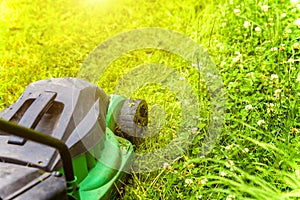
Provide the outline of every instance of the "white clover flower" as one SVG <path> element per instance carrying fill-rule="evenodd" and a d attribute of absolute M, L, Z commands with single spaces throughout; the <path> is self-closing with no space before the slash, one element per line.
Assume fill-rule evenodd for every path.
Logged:
<path fill-rule="evenodd" d="M 223 171 L 222 171 L 218 173 L 220 174 L 219 175 L 223 177 L 227 175 L 227 173 Z"/>
<path fill-rule="evenodd" d="M 193 134 L 197 134 L 198 132 L 198 127 L 194 127 L 193 129 L 192 127 L 192 132 Z"/>
<path fill-rule="evenodd" d="M 232 200 L 236 198 L 236 196 L 231 194 L 229 194 L 226 198 L 226 200 Z"/>
<path fill-rule="evenodd" d="M 297 42 L 293 44 L 293 49 L 295 50 L 299 50 L 300 48 L 300 44 Z"/>
<path fill-rule="evenodd" d="M 245 153 L 249 152 L 249 149 L 247 148 L 245 148 L 241 151 L 244 153 Z"/>
<path fill-rule="evenodd" d="M 250 104 L 245 106 L 245 110 L 252 110 L 253 108 L 254 107 Z"/>
<path fill-rule="evenodd" d="M 277 47 L 273 47 L 269 50 L 272 51 L 278 51 L 278 48 Z"/>
<path fill-rule="evenodd" d="M 223 44 L 220 42 L 216 44 L 216 47 L 223 48 Z"/>
<path fill-rule="evenodd" d="M 227 167 L 230 167 L 234 166 L 234 162 L 231 160 L 229 160 L 226 164 Z"/>
<path fill-rule="evenodd" d="M 243 25 L 245 29 L 246 27 L 246 29 L 249 28 L 251 26 L 251 22 L 247 21 L 245 21 Z"/>
<path fill-rule="evenodd" d="M 185 183 L 188 185 L 192 184 L 193 182 L 193 180 L 191 179 L 185 179 Z"/>
<path fill-rule="evenodd" d="M 267 12 L 269 8 L 269 6 L 268 5 L 265 5 L 261 6 L 261 9 L 265 12 Z"/>
<path fill-rule="evenodd" d="M 300 18 L 297 18 L 294 22 L 293 24 L 299 27 L 300 29 Z"/>
<path fill-rule="evenodd" d="M 235 56 L 232 61 L 235 62 L 242 62 L 242 54 L 240 52 L 236 52 L 233 54 L 236 54 L 236 58 Z"/>
<path fill-rule="evenodd" d="M 180 76 L 179 79 L 181 81 L 185 80 L 186 79 L 182 76 Z"/>
<path fill-rule="evenodd" d="M 268 114 L 269 113 L 274 111 L 274 109 L 275 105 L 272 103 L 270 103 L 268 108 L 267 109 Z"/>
<path fill-rule="evenodd" d="M 291 4 L 294 5 L 300 2 L 298 1 L 300 0 L 290 0 Z"/>
<path fill-rule="evenodd" d="M 238 16 L 239 16 L 241 11 L 239 10 L 241 9 L 237 8 L 233 10 L 234 13 Z"/>
<path fill-rule="evenodd" d="M 220 65 L 221 66 L 225 66 L 227 63 L 224 61 L 222 61 Z"/>
<path fill-rule="evenodd" d="M 201 180 L 200 183 L 201 184 L 203 185 L 207 183 L 208 179 L 206 178 L 205 178 Z"/>
<path fill-rule="evenodd" d="M 300 82 L 300 76 L 299 74 L 296 80 L 299 84 Z"/>
<path fill-rule="evenodd" d="M 274 93 L 274 95 L 276 98 L 280 98 L 281 93 L 281 89 L 276 89 Z"/>
<path fill-rule="evenodd" d="M 261 28 L 260 27 L 256 27 L 255 30 L 257 32 L 261 32 Z"/>
<path fill-rule="evenodd" d="M 287 29 L 285 32 L 289 34 L 293 32 L 292 31 L 291 29 Z"/>
<path fill-rule="evenodd" d="M 280 16 L 282 17 L 280 18 L 284 18 L 288 15 L 286 13 L 282 13 Z"/>
<path fill-rule="evenodd" d="M 300 4 L 297 4 L 296 7 L 299 11 L 300 9 Z"/>
<path fill-rule="evenodd" d="M 226 145 L 225 150 L 229 150 L 233 149 L 233 144 L 227 146 Z"/>
<path fill-rule="evenodd" d="M 260 120 L 256 123 L 260 126 L 262 125 L 266 123 L 265 122 L 264 120 Z"/>
<path fill-rule="evenodd" d="M 163 166 L 164 170 L 168 169 L 170 166 L 170 164 L 166 162 L 164 164 L 163 162 Z"/>
<path fill-rule="evenodd" d="M 219 119 L 219 117 L 217 116 L 213 116 L 212 120 L 213 119 L 215 121 Z"/>
<path fill-rule="evenodd" d="M 270 78 L 272 80 L 270 81 L 276 82 L 279 78 L 277 74 L 272 74 Z"/>

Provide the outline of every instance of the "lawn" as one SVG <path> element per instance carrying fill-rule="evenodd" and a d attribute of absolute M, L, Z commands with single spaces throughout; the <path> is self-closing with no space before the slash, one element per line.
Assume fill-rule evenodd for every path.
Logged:
<path fill-rule="evenodd" d="M 300 0 L 230 0 L 210 1 L 188 0 L 184 1 L 174 0 L 163 1 L 103 0 L 0 0 L 0 110 L 15 102 L 28 84 L 36 80 L 60 77 L 78 77 L 84 61 L 92 50 L 101 43 L 117 34 L 139 28 L 158 27 L 175 31 L 191 39 L 207 51 L 219 72 L 226 95 L 225 122 L 214 148 L 204 156 L 199 156 L 204 137 L 209 131 L 209 124 L 218 119 L 212 115 L 213 106 L 210 93 L 202 74 L 198 74 L 197 69 L 183 58 L 170 52 L 154 49 L 144 49 L 128 52 L 112 62 L 101 78 L 95 82 L 108 93 L 114 93 L 120 79 L 140 65 L 152 63 L 163 65 L 175 70 L 181 79 L 189 83 L 198 100 L 199 119 L 192 143 L 184 154 L 166 162 L 157 170 L 132 173 L 119 190 L 122 199 L 279 199 L 297 199 L 300 195 L 300 120 L 299 100 L 300 93 Z M 170 90 L 153 75 L 152 83 L 146 83 L 129 95 L 133 97 L 147 100 L 151 111 L 150 123 L 155 125 L 152 129 L 158 131 L 155 137 L 147 139 L 136 151 L 140 153 L 150 152 L 165 147 L 176 138 L 184 113 L 180 112 L 183 108 L 176 92 Z M 126 94 L 128 87 L 116 91 Z M 150 169 L 154 165 L 150 160 L 148 164 Z M 155 75 L 164 74 L 156 71 Z"/>

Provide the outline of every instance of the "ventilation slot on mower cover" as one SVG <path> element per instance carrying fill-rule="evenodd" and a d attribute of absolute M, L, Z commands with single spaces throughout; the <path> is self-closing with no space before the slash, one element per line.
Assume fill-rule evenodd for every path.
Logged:
<path fill-rule="evenodd" d="M 44 92 L 40 94 L 30 106 L 24 114 L 22 118 L 20 119 L 19 124 L 21 126 L 34 129 L 42 117 L 48 110 L 53 104 L 54 100 L 56 96 L 56 93 L 50 92 Z M 26 141 L 24 138 L 22 138 L 15 136 L 10 136 L 9 140 L 8 141 L 9 144 L 24 145 Z"/>

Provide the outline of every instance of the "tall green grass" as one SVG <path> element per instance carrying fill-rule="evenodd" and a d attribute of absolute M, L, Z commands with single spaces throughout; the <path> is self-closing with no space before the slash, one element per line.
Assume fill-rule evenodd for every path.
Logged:
<path fill-rule="evenodd" d="M 75 0 L 59 1 L 1 0 L 0 5 L 0 108 L 2 109 L 14 102 L 29 83 L 41 79 L 60 77 L 76 76 L 82 62 L 93 48 L 103 41 L 118 33 L 142 27 L 161 27 L 171 29 L 187 35 L 207 49 L 222 75 L 227 94 L 226 123 L 216 146 L 206 157 L 198 158 L 203 136 L 207 131 L 210 113 L 209 95 L 203 81 L 199 80 L 191 66 L 181 58 L 163 51 L 140 51 L 130 52 L 114 62 L 109 68 L 98 84 L 108 93 L 112 92 L 115 85 L 122 75 L 137 65 L 148 63 L 158 63 L 171 66 L 186 78 L 195 90 L 201 81 L 201 103 L 202 113 L 197 136 L 186 154 L 165 165 L 162 170 L 141 174 L 132 174 L 131 179 L 127 180 L 119 191 L 123 199 L 296 199 L 300 196 L 299 139 L 299 90 L 300 78 L 299 69 L 300 53 L 299 49 L 300 29 L 294 22 L 300 17 L 300 2 L 293 4 L 289 1 L 276 0 L 262 1 L 251 0 L 205 1 L 188 0 L 184 1 L 119 1 L 107 1 Z M 166 144 L 174 137 L 180 120 L 180 108 L 173 93 L 160 85 L 148 85 L 136 92 L 134 96 L 146 99 L 150 105 L 159 104 L 165 109 L 167 122 L 159 135 L 136 151 L 150 151 Z"/>

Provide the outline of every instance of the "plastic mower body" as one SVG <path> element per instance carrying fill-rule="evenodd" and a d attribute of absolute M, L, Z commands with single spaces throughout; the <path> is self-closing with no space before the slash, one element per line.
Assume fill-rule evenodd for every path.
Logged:
<path fill-rule="evenodd" d="M 132 142 L 138 141 L 138 135 L 142 133 L 147 125 L 147 104 L 141 100 L 134 101 L 118 95 L 106 95 L 101 89 L 90 83 L 74 78 L 63 78 L 59 79 L 43 80 L 29 85 L 17 102 L 10 106 L 0 113 L 0 199 L 14 199 L 29 200 L 56 199 L 84 199 L 88 200 L 101 199 L 112 199 L 118 192 L 118 180 L 125 175 L 124 171 L 130 164 L 130 159 L 133 152 Z M 128 139 L 117 136 L 117 132 Z"/>

